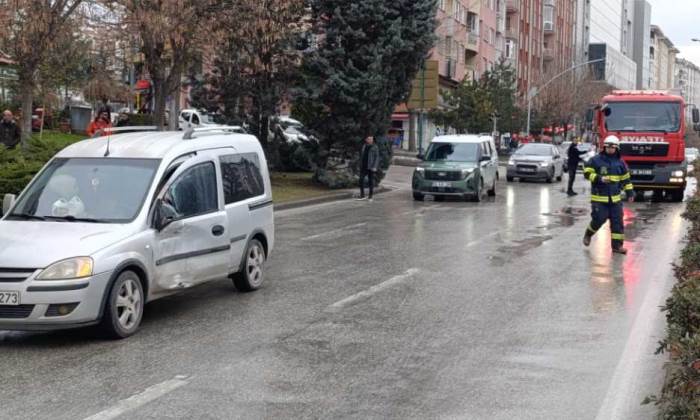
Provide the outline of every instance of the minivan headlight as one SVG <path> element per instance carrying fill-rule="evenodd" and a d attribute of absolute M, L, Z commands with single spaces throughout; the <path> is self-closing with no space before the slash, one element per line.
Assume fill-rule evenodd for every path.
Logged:
<path fill-rule="evenodd" d="M 40 273 L 40 275 L 36 278 L 39 280 L 67 280 L 85 278 L 93 275 L 93 262 L 92 258 L 86 257 L 78 257 L 57 262 L 51 265 Z"/>
<path fill-rule="evenodd" d="M 540 161 L 540 166 L 543 167 L 547 167 L 551 164 L 549 162 L 545 161 L 541 162 Z"/>
<path fill-rule="evenodd" d="M 472 168 L 468 169 L 464 169 L 460 172 L 462 172 L 462 177 L 465 178 L 469 176 L 470 174 L 474 172 L 474 169 Z"/>
<path fill-rule="evenodd" d="M 416 172 L 423 173 L 425 172 L 425 168 L 421 167 L 417 167 L 415 168 Z"/>

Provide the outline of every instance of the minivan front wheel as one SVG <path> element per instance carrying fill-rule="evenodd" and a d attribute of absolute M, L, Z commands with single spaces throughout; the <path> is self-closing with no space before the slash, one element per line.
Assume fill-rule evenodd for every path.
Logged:
<path fill-rule="evenodd" d="M 247 292 L 256 290 L 260 288 L 264 279 L 264 264 L 266 260 L 265 250 L 261 242 L 256 239 L 252 239 L 247 246 L 242 268 L 242 270 L 232 276 L 233 283 L 238 290 L 242 292 Z"/>
<path fill-rule="evenodd" d="M 145 301 L 145 298 L 140 279 L 137 274 L 132 271 L 124 271 L 118 277 L 111 287 L 104 311 L 100 326 L 100 330 L 106 335 L 112 338 L 121 339 L 128 337 L 134 334 L 138 329 L 142 320 Z"/>

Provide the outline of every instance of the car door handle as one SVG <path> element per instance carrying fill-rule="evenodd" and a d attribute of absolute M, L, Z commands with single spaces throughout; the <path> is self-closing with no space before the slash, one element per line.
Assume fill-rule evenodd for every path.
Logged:
<path fill-rule="evenodd" d="M 215 236 L 220 236 L 224 234 L 225 233 L 225 229 L 224 227 L 220 225 L 217 225 L 212 228 L 212 234 Z"/>

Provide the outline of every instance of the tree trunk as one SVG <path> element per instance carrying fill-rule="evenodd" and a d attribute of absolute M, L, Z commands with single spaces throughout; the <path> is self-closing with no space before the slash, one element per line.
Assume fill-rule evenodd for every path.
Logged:
<path fill-rule="evenodd" d="M 166 104 L 167 88 L 166 90 L 165 82 L 161 79 L 157 81 L 154 77 L 153 81 L 154 97 L 155 97 L 154 110 L 153 116 L 154 124 L 159 131 L 163 131 L 165 127 L 165 122 L 164 115 Z"/>
<path fill-rule="evenodd" d="M 417 152 L 416 141 L 416 126 L 415 113 L 410 111 L 409 116 L 409 151 L 413 152 Z"/>
<path fill-rule="evenodd" d="M 180 98 L 181 94 L 181 89 L 179 83 L 178 86 L 171 96 L 169 118 L 168 125 L 170 130 L 175 131 L 179 129 Z"/>
<path fill-rule="evenodd" d="M 22 107 L 21 134 L 21 146 L 24 150 L 27 146 L 27 142 L 31 136 L 32 132 L 33 85 L 25 80 L 20 80 L 20 87 Z"/>

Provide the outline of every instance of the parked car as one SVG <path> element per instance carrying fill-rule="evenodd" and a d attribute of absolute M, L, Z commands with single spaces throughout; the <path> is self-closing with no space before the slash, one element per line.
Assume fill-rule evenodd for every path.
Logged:
<path fill-rule="evenodd" d="M 182 130 L 189 128 L 212 128 L 223 127 L 224 125 L 216 122 L 216 115 L 201 110 L 191 109 L 185 109 L 180 112 L 179 118 L 178 116 L 179 128 Z M 243 134 L 247 133 L 247 131 L 244 127 L 227 125 L 228 129 L 235 132 Z"/>
<path fill-rule="evenodd" d="M 271 187 L 266 158 L 255 136 L 208 130 L 204 132 L 136 133 L 122 134 L 79 142 L 58 153 L 32 181 L 15 203 L 10 195 L 3 202 L 4 215 L 0 226 L 0 330 L 46 330 L 71 328 L 98 324 L 103 331 L 116 338 L 124 338 L 136 332 L 141 322 L 145 303 L 213 280 L 231 277 L 236 288 L 242 291 L 252 291 L 262 287 L 266 260 L 275 245 Z"/>
<path fill-rule="evenodd" d="M 685 154 L 687 163 L 691 164 L 695 162 L 700 154 L 700 151 L 696 148 L 686 148 L 685 150 Z"/>
<path fill-rule="evenodd" d="M 447 196 L 451 196 L 481 201 L 485 192 L 490 196 L 496 195 L 496 185 L 498 169 L 498 157 L 492 137 L 483 137 L 475 135 L 452 135 L 435 137 L 428 148 L 424 156 L 418 156 L 423 160 L 414 171 L 412 183 L 414 200 L 422 201 L 426 195 L 432 195 L 436 200 L 440 200 Z"/>
<path fill-rule="evenodd" d="M 524 145 L 517 150 L 508 162 L 507 173 L 507 181 L 510 182 L 517 178 L 521 180 L 528 179 L 543 179 L 550 183 L 556 178 L 557 181 L 561 181 L 563 174 L 563 159 L 557 147 L 550 144 L 536 143 L 530 143 Z"/>

